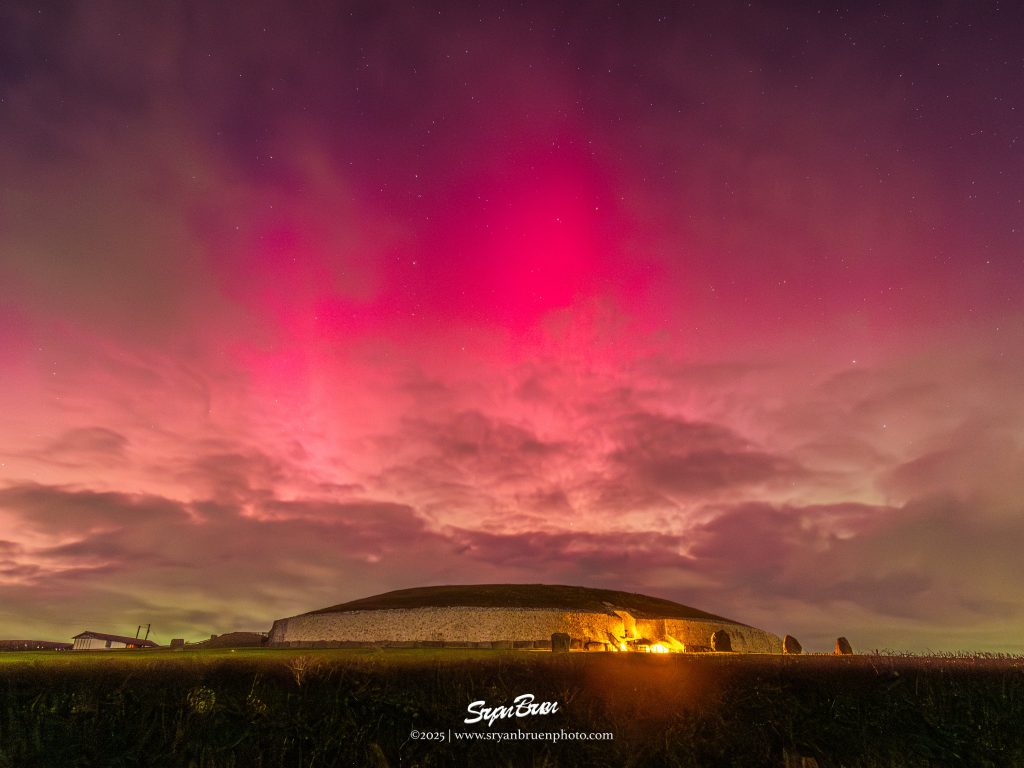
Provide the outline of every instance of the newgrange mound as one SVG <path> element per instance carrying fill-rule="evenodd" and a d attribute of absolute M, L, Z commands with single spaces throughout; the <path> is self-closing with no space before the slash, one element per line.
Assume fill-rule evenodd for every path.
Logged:
<path fill-rule="evenodd" d="M 713 633 L 725 631 L 735 652 L 781 653 L 781 639 L 769 632 L 671 601 L 634 593 L 560 585 L 522 584 L 494 584 L 486 585 L 451 585 L 397 590 L 274 621 L 268 644 L 278 647 L 338 647 L 353 646 L 526 648 L 551 649 L 553 635 L 567 635 L 570 648 L 580 650 L 686 652 L 710 650 Z"/>

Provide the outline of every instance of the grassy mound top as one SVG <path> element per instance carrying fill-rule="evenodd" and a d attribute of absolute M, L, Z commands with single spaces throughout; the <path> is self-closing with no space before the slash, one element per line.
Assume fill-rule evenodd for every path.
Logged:
<path fill-rule="evenodd" d="M 731 620 L 671 601 L 635 593 L 573 586 L 534 584 L 486 584 L 482 585 L 449 585 L 413 588 L 393 591 L 348 602 L 311 612 L 315 614 L 323 613 L 389 609 L 406 609 L 426 607 L 485 607 L 561 609 L 575 611 L 609 613 L 616 609 L 627 611 L 637 618 L 659 618 L 704 619 L 736 623 Z"/>

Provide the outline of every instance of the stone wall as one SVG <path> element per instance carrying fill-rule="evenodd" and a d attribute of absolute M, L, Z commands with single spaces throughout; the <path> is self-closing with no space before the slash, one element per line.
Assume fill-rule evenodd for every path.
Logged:
<path fill-rule="evenodd" d="M 270 645 L 309 647 L 322 645 L 365 644 L 472 646 L 488 644 L 492 647 L 526 647 L 527 641 L 535 647 L 550 647 L 550 636 L 556 632 L 568 632 L 576 647 L 586 647 L 587 643 L 606 643 L 627 633 L 664 643 L 679 651 L 685 646 L 709 646 L 712 631 L 725 628 L 731 635 L 734 650 L 742 652 L 781 652 L 781 639 L 760 630 L 732 623 L 682 619 L 636 620 L 621 609 L 615 613 L 577 612 L 550 609 L 462 607 L 425 607 L 412 609 L 310 613 L 275 621 L 269 637 Z"/>

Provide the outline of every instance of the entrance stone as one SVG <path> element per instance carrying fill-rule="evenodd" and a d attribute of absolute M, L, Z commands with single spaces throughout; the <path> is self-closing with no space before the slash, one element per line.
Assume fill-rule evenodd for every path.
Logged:
<path fill-rule="evenodd" d="M 802 647 L 798 640 L 790 635 L 786 634 L 783 640 L 783 654 L 802 654 Z"/>
<path fill-rule="evenodd" d="M 570 636 L 566 633 L 553 633 L 551 637 L 551 648 L 553 652 L 560 653 L 568 653 L 571 645 Z"/>
<path fill-rule="evenodd" d="M 724 630 L 720 629 L 712 633 L 710 641 L 712 651 L 719 652 L 730 652 L 733 650 L 731 646 L 731 639 L 728 633 Z"/>

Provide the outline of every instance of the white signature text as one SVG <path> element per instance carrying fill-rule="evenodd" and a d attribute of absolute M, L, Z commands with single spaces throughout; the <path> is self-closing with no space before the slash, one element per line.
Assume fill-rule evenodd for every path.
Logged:
<path fill-rule="evenodd" d="M 467 724 L 471 724 L 486 721 L 490 728 L 497 719 L 553 714 L 558 711 L 558 702 L 543 702 L 535 703 L 535 698 L 533 694 L 528 693 L 517 696 L 510 705 L 505 706 L 487 707 L 484 700 L 472 702 L 467 708 L 467 712 L 473 716 L 463 720 Z"/>

